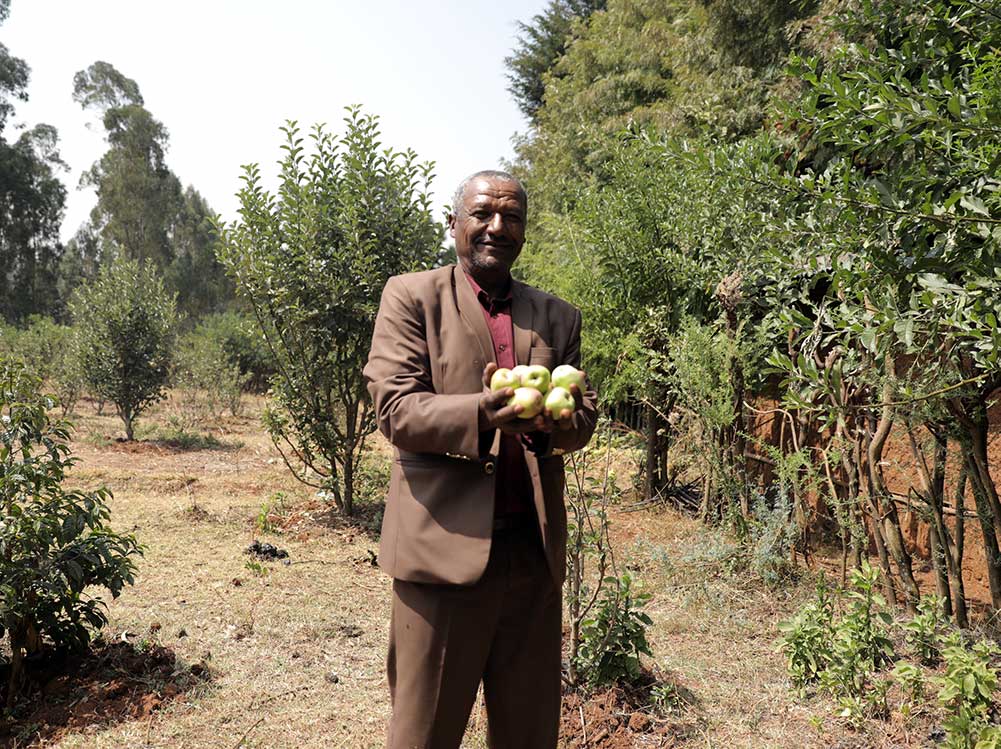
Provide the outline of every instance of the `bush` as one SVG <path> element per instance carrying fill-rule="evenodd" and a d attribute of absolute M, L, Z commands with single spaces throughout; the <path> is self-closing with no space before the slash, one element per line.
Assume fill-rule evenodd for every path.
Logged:
<path fill-rule="evenodd" d="M 594 615 L 582 623 L 577 669 L 583 680 L 593 687 L 636 682 L 641 674 L 640 654 L 653 656 L 646 638 L 646 628 L 653 623 L 649 616 L 641 611 L 651 597 L 648 593 L 633 594 L 631 576 L 624 572 L 620 578 L 611 577 L 604 580 L 604 596 L 597 606 Z"/>
<path fill-rule="evenodd" d="M 154 267 L 121 257 L 102 269 L 95 281 L 76 290 L 70 308 L 75 327 L 75 338 L 87 384 L 94 394 L 115 404 L 129 440 L 134 439 L 134 421 L 143 411 L 164 398 L 173 349 L 176 318 L 175 300 L 166 290 Z"/>
<path fill-rule="evenodd" d="M 131 557 L 142 552 L 133 535 L 115 533 L 109 528 L 108 490 L 103 488 L 90 492 L 64 490 L 62 484 L 67 471 L 75 462 L 69 455 L 67 422 L 50 422 L 51 399 L 41 395 L 39 381 L 20 364 L 0 358 L 0 500 L 3 512 L 0 532 L 0 637 L 7 637 L 11 652 L 11 668 L 6 700 L 9 707 L 17 695 L 26 657 L 47 647 L 81 647 L 89 642 L 91 631 L 106 623 L 102 600 L 84 592 L 91 586 L 105 587 L 116 598 L 126 584 L 132 584 L 135 567 Z"/>
<path fill-rule="evenodd" d="M 240 194 L 240 219 L 221 231 L 220 258 L 261 325 L 278 371 L 272 382 L 265 423 L 275 445 L 299 480 L 324 492 L 345 515 L 352 515 L 357 470 L 366 437 L 377 428 L 362 373 L 371 342 L 381 291 L 390 276 L 433 267 L 441 244 L 441 226 L 433 219 L 430 193 L 431 165 L 418 163 L 413 152 L 399 153 L 382 146 L 377 119 L 350 108 L 343 136 L 335 138 L 318 125 L 311 135 L 311 151 L 308 155 L 295 122 L 283 127 L 286 137 L 277 194 L 268 193 L 262 185 L 259 167 L 247 166 Z"/>
<path fill-rule="evenodd" d="M 85 385 L 71 328 L 57 323 L 50 318 L 38 315 L 28 317 L 28 324 L 24 329 L 6 328 L 0 332 L 0 353 L 5 353 L 21 359 L 31 371 L 41 379 L 48 389 L 55 393 L 64 415 L 70 412 L 79 398 Z"/>
<path fill-rule="evenodd" d="M 184 336 L 179 343 L 172 379 L 177 392 L 176 404 L 183 425 L 192 425 L 210 418 L 219 418 L 227 408 L 234 417 L 240 413 L 242 391 L 247 378 L 241 375 L 238 364 L 227 353 L 222 341 L 215 337 L 213 329 L 200 327 Z"/>
<path fill-rule="evenodd" d="M 942 654 L 946 667 L 946 674 L 940 679 L 939 703 L 947 710 L 948 716 L 944 722 L 946 734 L 945 747 L 949 749 L 984 749 L 1001 746 L 1001 729 L 989 723 L 993 707 L 993 697 L 998 685 L 998 674 L 990 664 L 991 658 L 997 655 L 997 648 L 993 644 L 982 642 L 974 644 L 971 650 L 967 648 L 959 632 L 953 632 L 946 639 Z"/>
<path fill-rule="evenodd" d="M 221 346 L 229 361 L 237 366 L 245 391 L 260 393 L 266 392 L 270 378 L 275 374 L 275 364 L 259 326 L 255 318 L 236 312 L 231 311 L 204 316 L 200 321 L 196 330 L 198 334 L 215 341 Z"/>
<path fill-rule="evenodd" d="M 861 569 L 852 571 L 849 589 L 842 594 L 848 602 L 848 608 L 837 618 L 823 579 L 818 586 L 817 600 L 808 604 L 791 620 L 780 622 L 779 629 L 783 637 L 781 648 L 787 657 L 787 670 L 793 682 L 802 692 L 807 685 L 814 683 L 837 700 L 841 708 L 840 715 L 857 724 L 866 714 L 886 712 L 886 692 L 891 682 L 874 679 L 875 673 L 894 660 L 894 651 L 889 629 L 892 619 L 886 609 L 886 603 L 876 591 L 879 572 L 864 561 Z"/>

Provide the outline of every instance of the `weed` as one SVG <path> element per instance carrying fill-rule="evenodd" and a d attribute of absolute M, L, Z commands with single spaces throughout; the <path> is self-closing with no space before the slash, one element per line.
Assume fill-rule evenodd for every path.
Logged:
<path fill-rule="evenodd" d="M 287 509 L 287 496 L 285 492 L 277 491 L 271 494 L 262 504 L 255 521 L 255 524 L 258 530 L 263 533 L 280 533 L 281 529 L 277 524 Z"/>
<path fill-rule="evenodd" d="M 259 577 L 264 577 L 269 574 L 269 570 L 266 566 L 259 562 L 254 560 L 247 560 L 244 565 L 246 569 L 247 569 Z"/>
<path fill-rule="evenodd" d="M 918 604 L 918 613 L 909 621 L 903 625 L 906 642 L 923 664 L 928 665 L 935 665 L 941 658 L 941 640 L 948 623 L 944 613 L 943 599 L 934 595 L 928 595 L 921 598 Z"/>
<path fill-rule="evenodd" d="M 876 591 L 879 572 L 865 562 L 861 569 L 852 572 L 850 588 L 841 594 L 850 603 L 840 619 L 834 616 L 834 607 L 822 577 L 818 585 L 817 600 L 807 604 L 791 619 L 779 624 L 784 639 L 780 647 L 787 657 L 787 669 L 793 683 L 803 694 L 807 685 L 814 683 L 837 700 L 840 707 L 840 715 L 856 726 L 867 716 L 887 715 L 886 696 L 890 681 L 874 679 L 875 673 L 893 659 L 894 651 L 889 629 L 892 619 L 886 610 L 886 603 Z"/>
<path fill-rule="evenodd" d="M 676 711 L 682 707 L 685 703 L 684 697 L 676 685 L 666 682 L 660 682 L 651 687 L 650 692 L 650 703 L 655 709 L 663 714 L 668 714 Z"/>
<path fill-rule="evenodd" d="M 817 583 L 816 600 L 809 602 L 791 619 L 779 623 L 778 627 L 784 638 L 780 648 L 787 658 L 787 670 L 794 685 L 803 696 L 807 686 L 816 683 L 833 658 L 831 644 L 834 633 L 833 620 L 834 606 L 825 578 L 822 574 Z"/>
<path fill-rule="evenodd" d="M 923 702 L 926 695 L 926 680 L 921 667 L 906 661 L 901 661 L 895 667 L 892 673 L 894 681 L 899 685 L 906 698 L 905 705 L 913 706 Z"/>
<path fill-rule="evenodd" d="M 591 686 L 634 682 L 641 674 L 640 654 L 653 655 L 646 639 L 646 628 L 653 623 L 649 616 L 641 611 L 651 597 L 648 593 L 633 594 L 631 576 L 626 571 L 620 578 L 608 577 L 604 579 L 605 591 L 604 596 L 597 606 L 593 617 L 584 620 L 581 625 L 581 641 L 578 653 L 578 671 Z"/>
<path fill-rule="evenodd" d="M 943 724 L 946 734 L 945 749 L 982 749 L 1001 746 L 1001 729 L 990 725 L 993 697 L 998 685 L 998 674 L 990 664 L 990 659 L 998 654 L 997 647 L 991 643 L 979 642 L 967 649 L 959 632 L 952 632 L 945 638 L 942 654 L 946 667 L 946 673 L 939 681 L 938 701 L 947 711 L 948 715 Z"/>

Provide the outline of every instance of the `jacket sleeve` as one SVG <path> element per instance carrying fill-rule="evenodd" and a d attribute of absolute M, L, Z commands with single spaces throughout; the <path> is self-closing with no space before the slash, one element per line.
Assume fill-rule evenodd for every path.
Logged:
<path fill-rule="evenodd" d="M 560 454 L 581 449 L 588 443 L 594 431 L 597 420 L 597 394 L 588 379 L 583 397 L 582 407 L 571 416 L 571 427 L 566 430 L 556 428 L 551 432 L 548 448 L 544 454 Z M 575 310 L 575 316 L 565 354 L 565 362 L 579 369 L 581 360 L 580 347 L 580 336 L 582 321 L 580 310 Z"/>
<path fill-rule="evenodd" d="M 479 460 L 479 441 L 478 418 L 481 393 L 455 394 L 439 394 L 434 392 L 423 311 L 415 301 L 401 278 L 395 277 L 389 280 L 384 288 L 375 324 L 369 358 L 363 372 L 373 403 L 379 429 L 395 447 L 412 452 L 460 455 Z"/>

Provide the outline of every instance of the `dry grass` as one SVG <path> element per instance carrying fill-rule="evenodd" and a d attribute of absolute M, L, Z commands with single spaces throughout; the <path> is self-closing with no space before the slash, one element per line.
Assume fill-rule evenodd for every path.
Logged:
<path fill-rule="evenodd" d="M 383 670 L 390 601 L 390 581 L 369 563 L 378 541 L 373 534 L 326 511 L 291 477 L 254 416 L 261 404 L 256 401 L 242 418 L 231 418 L 210 431 L 216 442 L 194 441 L 193 449 L 183 449 L 152 439 L 131 445 L 116 442 L 121 424 L 111 415 L 97 416 L 90 403 L 80 405 L 74 449 L 79 461 L 71 480 L 85 487 L 103 483 L 113 489 L 113 525 L 136 533 L 146 548 L 136 585 L 110 604 L 109 635 L 154 639 L 175 650 L 182 663 L 207 662 L 212 676 L 204 685 L 175 699 L 148 722 L 125 722 L 65 735 L 56 745 L 66 748 L 183 747 L 343 747 L 353 749 L 382 746 L 389 705 Z M 774 652 L 775 622 L 791 613 L 808 592 L 804 584 L 776 593 L 728 571 L 711 551 L 721 540 L 689 519 L 668 511 L 612 513 L 620 559 L 655 596 L 649 610 L 655 622 L 650 635 L 659 666 L 691 690 L 697 701 L 688 714 L 694 730 L 671 745 L 689 747 L 785 747 L 869 745 L 830 720 L 818 731 L 810 716 L 831 714 L 831 706 L 818 701 L 802 705 L 789 691 L 781 656 Z M 265 573 L 249 568 L 244 550 L 255 536 L 289 550 L 291 564 L 262 563 Z M 260 509 L 277 491 L 287 495 L 274 523 L 285 531 L 263 536 L 254 525 Z M 485 748 L 485 720 L 476 709 L 464 748 Z M 144 434 L 156 436 L 166 411 L 147 417 Z M 619 456 L 618 472 L 624 477 L 631 469 L 629 456 Z"/>

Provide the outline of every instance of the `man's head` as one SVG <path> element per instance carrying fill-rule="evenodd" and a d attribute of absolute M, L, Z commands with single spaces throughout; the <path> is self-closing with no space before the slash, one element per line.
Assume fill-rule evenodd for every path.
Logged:
<path fill-rule="evenodd" d="M 453 211 L 448 217 L 450 236 L 455 239 L 456 252 L 460 265 L 482 285 L 505 281 L 524 244 L 527 213 L 527 193 L 518 179 L 504 172 L 490 170 L 477 172 L 461 182 L 453 199 Z"/>

